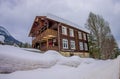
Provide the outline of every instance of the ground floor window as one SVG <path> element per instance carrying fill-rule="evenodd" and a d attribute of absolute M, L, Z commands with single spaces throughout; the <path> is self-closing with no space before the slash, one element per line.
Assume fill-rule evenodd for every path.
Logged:
<path fill-rule="evenodd" d="M 63 39 L 62 41 L 63 49 L 68 49 L 68 40 L 67 39 Z"/>
<path fill-rule="evenodd" d="M 84 43 L 85 50 L 88 51 L 88 47 L 87 43 Z"/>
<path fill-rule="evenodd" d="M 79 42 L 80 51 L 81 50 L 83 50 L 84 49 L 83 44 L 83 42 Z"/>
<path fill-rule="evenodd" d="M 71 40 L 70 43 L 70 45 L 71 49 L 75 49 L 75 41 Z"/>

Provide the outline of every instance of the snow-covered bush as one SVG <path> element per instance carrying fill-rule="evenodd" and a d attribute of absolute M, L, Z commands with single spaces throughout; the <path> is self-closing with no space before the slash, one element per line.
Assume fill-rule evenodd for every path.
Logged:
<path fill-rule="evenodd" d="M 0 44 L 3 44 L 5 39 L 6 38 L 2 35 L 0 35 Z"/>

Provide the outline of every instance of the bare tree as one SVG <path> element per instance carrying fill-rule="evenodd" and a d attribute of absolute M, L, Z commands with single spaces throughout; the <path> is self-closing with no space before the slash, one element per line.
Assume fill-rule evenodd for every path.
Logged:
<path fill-rule="evenodd" d="M 90 37 L 89 42 L 91 42 L 90 47 L 90 52 L 95 55 L 97 55 L 97 58 L 108 59 L 106 58 L 111 58 L 114 53 L 115 48 L 116 48 L 118 47 L 116 42 L 112 34 L 111 33 L 110 26 L 109 28 L 109 23 L 104 20 L 103 17 L 102 17 L 98 15 L 93 14 L 95 13 L 90 12 L 86 25 L 86 27 L 89 31 L 90 29 Z"/>

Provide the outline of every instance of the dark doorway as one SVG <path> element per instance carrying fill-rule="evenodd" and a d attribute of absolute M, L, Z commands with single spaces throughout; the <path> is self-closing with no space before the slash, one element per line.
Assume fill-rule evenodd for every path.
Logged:
<path fill-rule="evenodd" d="M 35 48 L 40 49 L 40 45 L 41 44 L 37 43 L 35 44 Z"/>

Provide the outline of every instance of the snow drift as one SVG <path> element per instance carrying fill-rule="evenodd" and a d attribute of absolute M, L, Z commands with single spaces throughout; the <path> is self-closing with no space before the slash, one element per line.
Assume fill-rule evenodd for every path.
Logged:
<path fill-rule="evenodd" d="M 44 53 L 45 54 L 31 52 L 27 51 L 26 51 L 23 49 L 17 47 L 5 45 L 0 45 L 0 72 L 8 72 L 12 71 L 11 72 L 19 70 L 26 70 L 40 68 L 47 68 L 52 66 L 56 64 L 57 63 L 63 65 L 72 66 L 77 67 L 80 63 L 80 58 L 78 57 L 64 57 L 57 52 L 55 51 L 50 50 Z"/>
<path fill-rule="evenodd" d="M 13 73 L 7 74 L 0 74 L 0 79 L 119 79 L 120 73 L 120 56 L 113 60 L 97 60 L 90 58 L 81 58 L 77 56 L 67 57 L 62 56 L 62 55 L 55 51 L 50 50 L 46 52 L 43 54 L 39 53 L 35 53 L 23 50 L 23 49 L 16 47 L 5 45 L 0 45 L 0 72 L 4 72 L 6 71 L 10 72 L 14 72 Z M 23 70 L 25 71 L 20 71 Z M 17 71 L 15 72 L 12 71 Z"/>
<path fill-rule="evenodd" d="M 17 47 L 9 46 L 4 46 L 0 45 L 0 66 L 1 70 L 0 68 L 0 72 L 4 72 L 5 71 L 1 71 L 2 70 L 6 69 L 5 68 L 9 70 L 10 68 L 12 71 L 21 70 L 26 70 L 38 68 L 43 67 L 49 67 L 53 66 L 56 62 L 56 59 L 49 55 L 49 54 L 47 55 L 35 53 L 23 50 Z"/>

